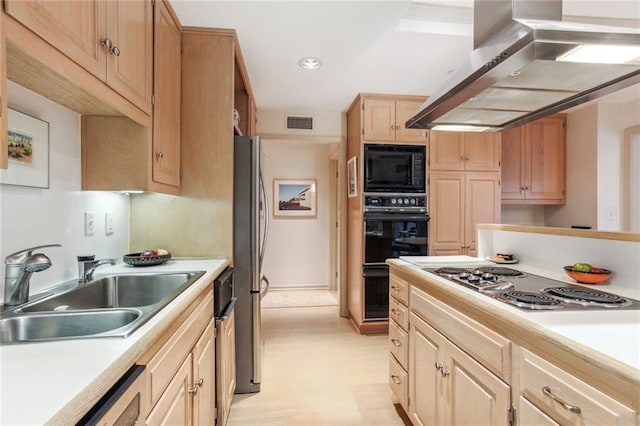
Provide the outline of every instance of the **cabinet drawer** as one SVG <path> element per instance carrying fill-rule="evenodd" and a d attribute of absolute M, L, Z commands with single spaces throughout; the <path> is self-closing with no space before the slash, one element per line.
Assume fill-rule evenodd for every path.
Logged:
<path fill-rule="evenodd" d="M 390 351 L 405 370 L 407 369 L 408 363 L 408 333 L 400 327 L 394 320 L 389 321 L 389 339 Z"/>
<path fill-rule="evenodd" d="M 408 308 L 395 299 L 390 297 L 389 314 L 389 318 L 394 320 L 401 327 L 406 331 L 408 331 Z"/>
<path fill-rule="evenodd" d="M 389 293 L 391 296 L 407 306 L 408 305 L 409 291 L 409 283 L 393 274 L 390 277 L 390 289 Z"/>
<path fill-rule="evenodd" d="M 616 401 L 561 369 L 528 351 L 522 349 L 518 360 L 520 371 L 520 394 L 526 398 L 559 423 L 564 424 L 623 425 L 636 425 L 636 412 Z"/>
<path fill-rule="evenodd" d="M 408 377 L 407 373 L 391 354 L 389 357 L 389 383 L 391 390 L 406 412 L 408 409 Z"/>
<path fill-rule="evenodd" d="M 213 317 L 213 296 L 211 290 L 203 301 L 198 305 L 194 311 L 154 356 L 149 362 L 147 368 L 149 376 L 150 385 L 151 405 L 153 406 L 169 383 L 182 363 L 182 361 L 192 349 L 202 332 Z"/>
<path fill-rule="evenodd" d="M 425 292 L 415 287 L 411 287 L 410 310 L 430 324 L 491 371 L 507 382 L 509 381 L 511 372 L 510 341 L 493 331 L 432 297 Z"/>

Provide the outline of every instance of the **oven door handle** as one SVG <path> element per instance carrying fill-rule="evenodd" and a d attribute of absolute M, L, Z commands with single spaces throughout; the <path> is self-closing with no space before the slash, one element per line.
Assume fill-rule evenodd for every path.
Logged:
<path fill-rule="evenodd" d="M 431 217 L 427 214 L 418 214 L 396 213 L 364 213 L 364 221 L 371 220 L 382 220 L 405 221 L 429 221 Z"/>

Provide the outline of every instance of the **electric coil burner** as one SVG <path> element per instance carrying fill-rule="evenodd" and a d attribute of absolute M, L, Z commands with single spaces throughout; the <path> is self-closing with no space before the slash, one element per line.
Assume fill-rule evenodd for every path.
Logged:
<path fill-rule="evenodd" d="M 611 309 L 628 309 L 635 310 L 640 309 L 640 301 L 605 292 L 584 287 L 578 285 L 564 284 L 563 282 L 531 274 L 527 274 L 512 268 L 494 266 L 472 265 L 463 267 L 445 267 L 426 270 L 456 283 L 472 289 L 500 301 L 527 311 L 552 310 Z"/>
<path fill-rule="evenodd" d="M 565 303 L 553 297 L 546 296 L 539 293 L 513 290 L 511 291 L 507 291 L 498 295 L 497 299 L 516 306 L 522 308 L 534 310 L 561 309 L 566 307 Z"/>
<path fill-rule="evenodd" d="M 620 296 L 592 289 L 573 287 L 552 287 L 543 289 L 542 293 L 559 299 L 567 303 L 577 303 L 586 306 L 599 306 L 617 308 L 633 305 L 631 301 Z"/>

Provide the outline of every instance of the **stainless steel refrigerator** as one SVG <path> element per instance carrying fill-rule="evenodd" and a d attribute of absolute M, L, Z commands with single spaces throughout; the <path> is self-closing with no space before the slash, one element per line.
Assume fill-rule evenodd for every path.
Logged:
<path fill-rule="evenodd" d="M 236 345 L 236 393 L 246 393 L 259 392 L 261 379 L 263 340 L 261 333 L 261 300 L 268 290 L 269 281 L 262 273 L 262 264 L 267 238 L 269 214 L 267 196 L 261 170 L 261 150 L 259 137 L 236 136 L 234 140 L 234 195 L 233 246 L 234 290 L 237 301 L 235 309 Z"/>

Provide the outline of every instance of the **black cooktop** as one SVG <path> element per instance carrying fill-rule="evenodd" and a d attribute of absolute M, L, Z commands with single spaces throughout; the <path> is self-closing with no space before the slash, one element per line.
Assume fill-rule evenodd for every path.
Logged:
<path fill-rule="evenodd" d="M 527 311 L 556 310 L 607 309 L 628 309 L 635 310 L 640 309 L 640 301 L 599 290 L 578 285 L 574 285 L 536 275 L 524 273 L 513 268 L 494 266 L 479 266 L 475 267 L 459 267 L 425 268 L 425 270 L 472 289 L 487 296 Z"/>

